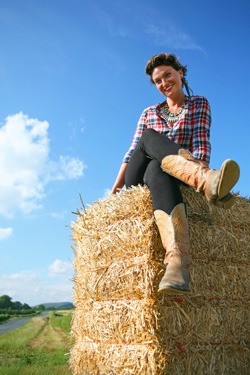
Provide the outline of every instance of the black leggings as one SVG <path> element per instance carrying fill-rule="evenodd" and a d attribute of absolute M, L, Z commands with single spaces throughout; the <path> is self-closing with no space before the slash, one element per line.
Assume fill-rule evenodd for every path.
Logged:
<path fill-rule="evenodd" d="M 183 202 L 183 200 L 179 185 L 180 185 L 180 181 L 162 171 L 161 166 L 161 162 L 164 157 L 168 155 L 175 155 L 181 147 L 174 142 L 170 140 L 165 136 L 152 129 L 146 129 L 143 133 L 129 161 L 125 177 L 125 183 L 127 188 L 141 184 L 141 185 L 145 184 L 149 187 L 152 197 L 154 210 L 160 209 L 170 214 L 176 205 Z"/>

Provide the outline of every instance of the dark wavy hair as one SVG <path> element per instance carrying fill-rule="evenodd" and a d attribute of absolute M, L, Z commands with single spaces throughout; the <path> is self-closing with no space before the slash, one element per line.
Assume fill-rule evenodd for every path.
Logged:
<path fill-rule="evenodd" d="M 152 78 L 152 74 L 155 68 L 161 65 L 171 66 L 173 68 L 177 71 L 181 70 L 182 68 L 183 74 L 182 83 L 186 90 L 189 96 L 190 96 L 190 92 L 189 88 L 188 83 L 185 77 L 187 73 L 187 66 L 182 65 L 178 59 L 174 54 L 162 53 L 155 55 L 149 59 L 146 65 L 145 72 L 146 74 L 150 76 L 150 80 L 154 85 L 154 82 Z"/>

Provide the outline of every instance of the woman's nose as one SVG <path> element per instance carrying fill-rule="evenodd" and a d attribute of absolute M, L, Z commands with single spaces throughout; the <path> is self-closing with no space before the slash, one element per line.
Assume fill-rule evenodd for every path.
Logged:
<path fill-rule="evenodd" d="M 162 85 L 164 86 L 168 83 L 168 79 L 167 78 L 163 78 L 162 81 Z"/>

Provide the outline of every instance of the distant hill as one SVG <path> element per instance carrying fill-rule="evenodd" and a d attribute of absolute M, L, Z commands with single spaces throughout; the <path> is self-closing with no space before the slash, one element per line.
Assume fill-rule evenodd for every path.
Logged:
<path fill-rule="evenodd" d="M 42 305 L 46 308 L 45 309 L 55 308 L 56 309 L 61 309 L 66 308 L 64 309 L 74 308 L 73 303 L 69 302 L 54 302 L 50 303 L 42 303 L 36 306 L 33 307 L 38 307 L 38 306 Z"/>

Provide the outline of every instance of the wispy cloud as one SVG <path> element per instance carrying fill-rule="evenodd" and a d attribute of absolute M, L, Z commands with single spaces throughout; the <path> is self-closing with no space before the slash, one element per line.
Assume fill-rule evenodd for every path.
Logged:
<path fill-rule="evenodd" d="M 111 189 L 110 188 L 106 188 L 104 191 L 104 197 L 108 197 L 111 193 Z"/>
<path fill-rule="evenodd" d="M 68 156 L 62 156 L 61 154 L 58 161 L 49 161 L 47 165 L 47 173 L 46 182 L 53 181 L 60 181 L 70 179 L 76 179 L 82 176 L 83 175 L 83 171 L 86 167 L 81 160 Z"/>
<path fill-rule="evenodd" d="M 22 303 L 26 303 L 31 306 L 48 302 L 59 302 L 72 301 L 73 289 L 72 279 L 73 271 L 71 264 L 68 262 L 57 260 L 50 265 L 47 270 L 41 270 L 40 272 L 36 272 L 28 270 L 17 273 L 0 275 L 0 295 L 9 295 L 14 301 L 17 300 Z"/>
<path fill-rule="evenodd" d="M 52 212 L 51 211 L 50 216 L 53 218 L 57 220 L 63 220 L 66 216 L 68 212 L 67 210 L 64 210 L 60 212 Z"/>
<path fill-rule="evenodd" d="M 10 227 L 6 228 L 1 228 L 0 226 L 0 241 L 6 239 L 11 236 L 13 232 L 13 228 Z"/>
<path fill-rule="evenodd" d="M 155 46 L 174 50 L 197 50 L 205 53 L 203 47 L 199 45 L 188 31 L 184 30 L 171 19 L 171 15 L 165 14 L 156 6 L 152 4 L 145 4 L 145 2 L 128 0 L 129 1 L 117 2 L 109 1 L 101 2 L 96 0 L 93 4 L 94 14 L 100 26 L 108 32 L 112 37 L 129 38 L 138 41 L 147 39 L 148 43 Z"/>
<path fill-rule="evenodd" d="M 49 266 L 49 275 L 52 277 L 56 277 L 60 275 L 64 275 L 67 273 L 72 273 L 73 268 L 71 263 L 68 260 L 68 262 L 57 259 Z"/>
<path fill-rule="evenodd" d="M 183 31 L 177 26 L 171 23 L 172 22 L 167 23 L 162 27 L 155 23 L 148 23 L 145 27 L 145 33 L 150 37 L 152 42 L 156 45 L 160 47 L 166 47 L 177 50 L 197 50 L 205 53 L 204 49 L 196 43 L 192 36 L 187 33 Z"/>
<path fill-rule="evenodd" d="M 66 155 L 61 155 L 57 161 L 50 160 L 49 138 L 48 136 L 49 122 L 31 118 L 21 112 L 14 115 L 8 116 L 0 129 L 0 214 L 10 218 L 17 209 L 25 213 L 29 213 L 41 206 L 42 199 L 45 195 L 45 185 L 52 181 L 59 181 L 76 179 L 82 176 L 86 167 L 82 161 L 77 158 Z"/>
<path fill-rule="evenodd" d="M 111 2 L 113 3 L 105 2 L 107 3 L 99 2 L 92 3 L 93 13 L 97 20 L 99 24 L 103 29 L 107 30 L 109 34 L 113 37 L 115 36 L 119 36 L 123 38 L 125 37 L 132 36 L 132 29 L 128 27 L 127 22 L 126 24 L 127 18 L 127 8 L 121 7 L 123 5 L 118 2 Z"/>

